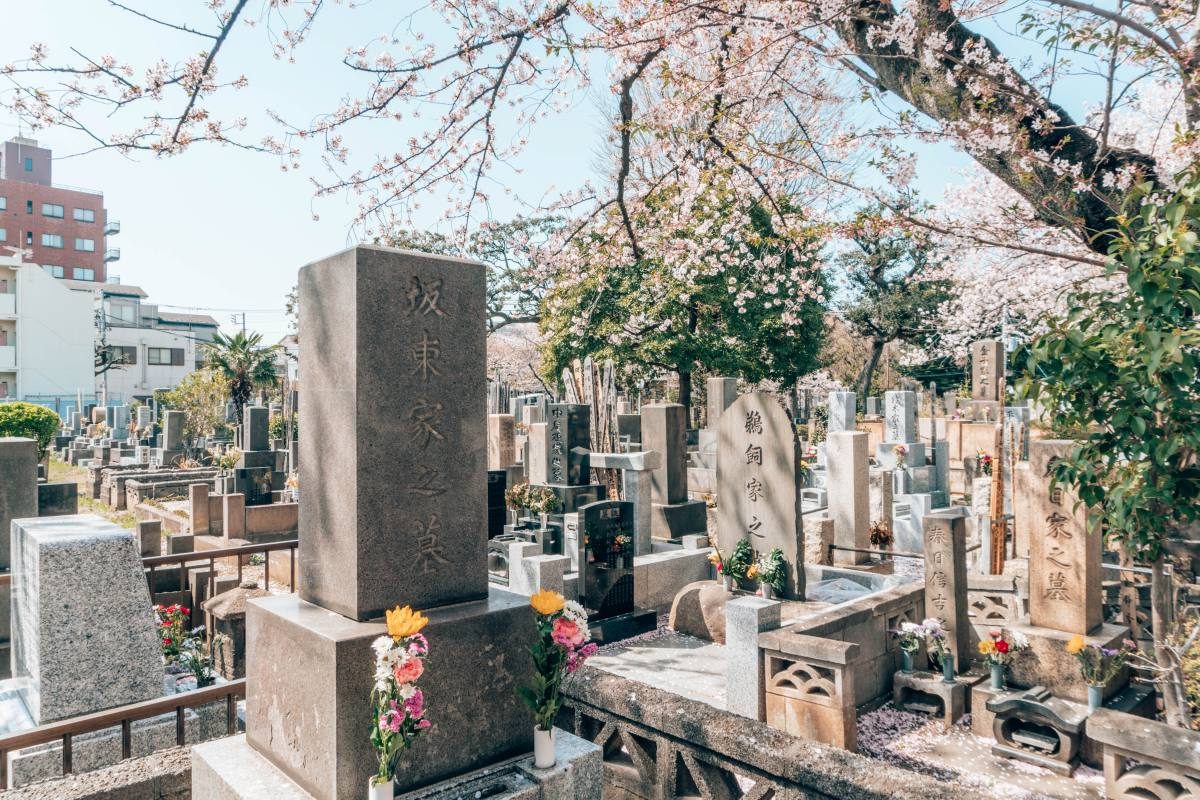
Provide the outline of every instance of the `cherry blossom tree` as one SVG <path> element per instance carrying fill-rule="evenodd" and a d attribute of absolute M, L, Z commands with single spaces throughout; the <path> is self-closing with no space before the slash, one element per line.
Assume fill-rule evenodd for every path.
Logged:
<path fill-rule="evenodd" d="M 1200 28 L 1195 0 L 1035 0 L 1017 11 L 983 0 L 745 0 L 518 0 L 432 0 L 428 12 L 440 14 L 453 40 L 438 45 L 422 39 L 408 10 L 347 45 L 344 100 L 333 109 L 315 109 L 302 121 L 271 114 L 270 121 L 221 118 L 219 97 L 252 86 L 252 77 L 222 72 L 230 47 L 259 47 L 249 31 L 261 30 L 280 61 L 291 59 L 331 13 L 365 13 L 322 0 L 209 0 L 179 7 L 180 19 L 163 18 L 157 6 L 109 2 L 110 10 L 170 40 L 173 52 L 136 66 L 87 42 L 61 53 L 34 43 L 28 58 L 0 68 L 10 84 L 2 102 L 30 125 L 72 127 L 96 146 L 174 155 L 199 142 L 218 142 L 274 153 L 290 168 L 307 147 L 320 151 L 330 171 L 317 179 L 318 193 L 352 192 L 368 237 L 390 229 L 423 198 L 449 193 L 446 212 L 461 239 L 486 215 L 499 174 L 520 162 L 530 128 L 590 91 L 607 90 L 614 120 L 606 143 L 612 155 L 598 179 L 545 205 L 568 220 L 563 243 L 584 235 L 633 264 L 692 223 L 653 205 L 668 182 L 698 195 L 713 181 L 764 209 L 781 237 L 807 241 L 789 204 L 798 181 L 813 179 L 826 195 L 805 194 L 806 226 L 837 207 L 841 193 L 860 193 L 881 201 L 913 180 L 916 161 L 906 143 L 918 140 L 961 148 L 1022 204 L 1024 217 L 1058 233 L 1029 242 L 1021 229 L 956 228 L 935 215 L 907 214 L 908 224 L 989 247 L 1094 266 L 1106 247 L 1110 217 L 1135 179 L 1170 183 L 1175 166 L 1194 160 L 1200 143 Z M 1051 98 L 1067 54 L 1089 106 L 1078 120 Z M 360 153 L 349 144 L 366 125 L 400 132 L 392 152 Z M 1121 116 L 1139 112 L 1142 135 L 1117 135 Z M 1029 57 L 1019 37 L 1034 37 L 1047 46 L 1044 58 Z M 647 214 L 666 227 L 639 229 L 636 219 Z M 675 256 L 680 263 L 715 256 L 694 253 Z M 788 291 L 816 292 L 799 282 Z M 854 169 L 865 156 L 871 169 Z"/>

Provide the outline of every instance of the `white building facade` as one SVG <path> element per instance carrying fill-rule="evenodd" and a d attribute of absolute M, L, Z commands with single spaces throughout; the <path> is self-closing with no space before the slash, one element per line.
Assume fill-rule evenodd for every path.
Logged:
<path fill-rule="evenodd" d="M 146 301 L 147 294 L 139 287 L 116 284 L 85 284 L 81 282 L 65 281 L 80 292 L 88 291 L 98 296 L 99 308 L 97 334 L 121 363 L 95 377 L 96 394 L 110 404 L 150 400 L 155 389 L 173 389 L 193 370 L 203 367 L 204 361 L 203 345 L 211 340 L 219 325 L 211 316 L 167 312 Z"/>
<path fill-rule="evenodd" d="M 0 255 L 0 401 L 15 399 L 42 403 L 63 410 L 66 404 L 74 405 L 79 391 L 90 398 L 94 382 L 94 352 L 95 332 L 94 305 L 91 296 L 74 291 L 45 272 L 39 265 L 22 261 L 13 254 Z"/>

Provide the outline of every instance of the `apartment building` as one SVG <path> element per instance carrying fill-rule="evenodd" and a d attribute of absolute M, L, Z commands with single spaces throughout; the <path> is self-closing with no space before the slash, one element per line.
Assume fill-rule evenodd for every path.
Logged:
<path fill-rule="evenodd" d="M 169 312 L 147 301 L 147 293 L 140 287 L 115 283 L 98 284 L 70 279 L 61 282 L 77 293 L 86 293 L 92 297 L 95 311 L 97 341 L 103 341 L 112 353 L 120 357 L 120 364 L 95 377 L 96 395 L 106 398 L 109 403 L 149 399 L 155 389 L 176 387 L 187 374 L 204 365 L 203 344 L 210 341 L 218 328 L 218 322 L 210 316 Z"/>
<path fill-rule="evenodd" d="M 60 408 L 64 402 L 75 403 L 76 393 L 81 391 L 90 398 L 94 382 L 94 353 L 95 331 L 93 304 L 89 296 L 72 290 L 61 281 L 51 278 L 38 264 L 21 261 L 18 256 L 0 251 L 0 327 L 0 402 L 8 399 L 27 400 Z"/>
<path fill-rule="evenodd" d="M 31 252 L 30 261 L 40 264 L 51 277 L 103 283 L 107 279 L 107 265 L 120 258 L 120 249 L 108 247 L 108 238 L 120 232 L 120 223 L 108 219 L 102 192 L 54 184 L 52 180 L 52 150 L 39 146 L 36 140 L 19 137 L 6 141 L 0 149 L 0 247 L 17 247 Z"/>

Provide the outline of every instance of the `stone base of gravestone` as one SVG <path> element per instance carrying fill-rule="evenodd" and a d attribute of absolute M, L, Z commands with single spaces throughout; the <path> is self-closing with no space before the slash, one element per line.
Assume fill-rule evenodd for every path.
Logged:
<path fill-rule="evenodd" d="M 558 500 L 558 508 L 555 514 L 573 513 L 579 510 L 581 506 L 607 498 L 607 488 L 600 484 L 586 484 L 573 486 L 551 485 L 547 487 L 554 493 Z"/>
<path fill-rule="evenodd" d="M 14 678 L 29 680 L 25 703 L 37 724 L 158 697 L 162 692 L 162 663 L 161 648 L 140 558 L 140 545 L 131 532 L 90 514 L 15 521 L 12 530 L 13 560 L 13 609 L 12 630 Z"/>
<path fill-rule="evenodd" d="M 1083 679 L 1075 657 L 1067 652 L 1066 647 L 1075 634 L 1032 625 L 1017 624 L 1005 626 L 1012 632 L 1023 634 L 1030 642 L 1029 649 L 1020 653 L 1013 661 L 1008 670 L 1008 681 L 1011 686 L 1022 688 L 1043 686 L 1057 697 L 1078 702 L 1087 702 L 1087 683 Z M 1120 649 L 1123 641 L 1130 636 L 1129 627 L 1105 623 L 1084 637 L 1085 644 L 1099 648 Z M 1103 695 L 1106 699 L 1116 694 L 1128 681 L 1128 669 L 1124 669 L 1105 686 Z"/>
<path fill-rule="evenodd" d="M 875 459 L 877 469 L 894 470 L 902 463 L 909 467 L 924 467 L 926 463 L 926 449 L 924 443 L 916 442 L 883 442 L 876 445 Z M 896 446 L 903 446 L 907 451 L 902 458 L 896 451 Z"/>
<path fill-rule="evenodd" d="M 383 621 L 358 622 L 290 595 L 251 600 L 247 612 L 247 680 L 246 726 L 249 744 L 316 798 L 360 798 L 378 763 L 365 731 L 369 731 L 373 656 L 370 642 L 387 631 Z M 399 761 L 397 791 L 421 786 L 531 750 L 533 719 L 527 708 L 513 697 L 515 688 L 531 680 L 533 665 L 527 649 L 535 625 L 528 599 L 492 587 L 488 599 L 425 610 L 430 621 L 424 632 L 431 648 L 420 683 L 433 726 L 421 736 L 420 747 Z"/>
<path fill-rule="evenodd" d="M 700 500 L 688 500 L 681 503 L 668 505 L 660 504 L 651 504 L 651 536 L 656 539 L 675 540 L 690 534 L 702 534 L 707 532 L 707 508 L 705 502 Z"/>
<path fill-rule="evenodd" d="M 603 753 L 600 746 L 560 729 L 555 730 L 555 767 L 548 769 L 534 769 L 532 754 L 499 767 L 491 766 L 467 772 L 407 794 L 396 794 L 397 800 L 444 800 L 486 797 L 490 800 L 601 800 L 604 777 Z M 314 795 L 304 790 L 250 746 L 244 734 L 195 745 L 191 748 L 192 800 L 314 800 Z M 365 785 L 346 797 L 360 798 L 366 790 Z"/>

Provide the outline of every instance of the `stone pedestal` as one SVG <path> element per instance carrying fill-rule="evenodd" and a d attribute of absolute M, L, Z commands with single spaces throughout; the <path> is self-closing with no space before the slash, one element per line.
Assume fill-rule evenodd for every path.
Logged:
<path fill-rule="evenodd" d="M 651 530 L 653 538 L 675 540 L 685 535 L 706 533 L 707 527 L 707 507 L 702 500 L 686 500 L 676 504 L 652 504 L 650 513 L 651 521 Z"/>
<path fill-rule="evenodd" d="M 1056 696 L 1084 704 L 1087 700 L 1087 684 L 1082 678 L 1077 660 L 1066 651 L 1066 646 L 1075 634 L 1053 629 L 1020 624 L 1006 625 L 1009 630 L 1023 634 L 1029 640 L 1030 648 L 1014 659 L 1008 671 L 1008 680 L 1012 686 L 1020 688 L 1043 686 Z M 1130 634 L 1128 627 L 1105 623 L 1084 638 L 1087 645 L 1118 650 Z M 1129 670 L 1123 670 L 1105 689 L 1103 695 L 1106 699 L 1117 693 L 1126 682 Z"/>
<path fill-rule="evenodd" d="M 358 622 L 290 595 L 251 600 L 247 613 L 248 640 L 246 725 L 248 742 L 318 800 L 349 800 L 361 796 L 377 762 L 368 738 L 373 655 L 369 644 L 387 630 L 383 622 Z M 431 647 L 421 682 L 432 727 L 422 735 L 418 747 L 401 760 L 397 771 L 399 791 L 419 786 L 531 750 L 533 716 L 514 696 L 515 687 L 530 681 L 533 666 L 527 650 L 534 619 L 527 598 L 492 588 L 487 600 L 428 609 L 429 624 L 424 632 Z"/>
<path fill-rule="evenodd" d="M 782 603 L 754 596 L 734 598 L 725 604 L 726 658 L 726 708 L 729 712 L 760 721 L 765 720 L 764 663 L 759 641 L 759 633 L 776 628 L 780 625 Z"/>
<path fill-rule="evenodd" d="M 687 476 L 686 421 L 683 405 L 657 402 L 643 407 L 641 425 L 642 443 L 643 449 L 658 451 L 661 455 L 661 465 L 652 471 L 651 484 L 653 502 L 660 505 L 676 505 L 686 502 L 688 498 Z"/>
<path fill-rule="evenodd" d="M 91 514 L 20 520 L 12 525 L 13 677 L 27 680 L 25 703 L 36 725 L 157 697 L 162 693 L 162 655 L 139 549 L 132 532 Z"/>
<path fill-rule="evenodd" d="M 555 742 L 556 765 L 549 769 L 535 769 L 532 756 L 492 767 L 481 768 L 411 792 L 396 794 L 397 800 L 456 800 L 485 797 L 489 800 L 600 800 L 604 779 L 603 750 L 597 745 L 557 728 Z M 316 800 L 317 796 L 304 790 L 249 745 L 244 734 L 197 744 L 191 748 L 192 800 Z M 365 797 L 366 782 L 353 797 Z"/>
<path fill-rule="evenodd" d="M 32 438 L 16 437 L 1 437 L 0 442 L 0 570 L 10 570 L 10 525 L 12 520 L 38 516 L 37 465 L 37 443 Z M 7 592 L 3 592 L 4 604 L 7 605 Z M 1 632 L 0 638 L 8 638 Z"/>
<path fill-rule="evenodd" d="M 967 686 L 961 682 L 946 683 L 942 675 L 929 672 L 914 671 L 910 673 L 896 672 L 893 678 L 893 703 L 897 709 L 940 717 L 947 728 L 955 723 L 966 713 L 967 703 Z"/>

